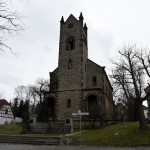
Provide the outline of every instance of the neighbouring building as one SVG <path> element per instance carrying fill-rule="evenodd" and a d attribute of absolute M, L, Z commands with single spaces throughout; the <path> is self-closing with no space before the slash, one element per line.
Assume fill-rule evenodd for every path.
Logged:
<path fill-rule="evenodd" d="M 148 107 L 147 107 L 143 105 L 144 114 L 146 119 L 148 119 L 148 115 L 149 111 Z"/>
<path fill-rule="evenodd" d="M 150 122 L 150 95 L 147 99 L 148 110 L 147 117 Z M 146 94 L 150 91 L 150 85 L 148 86 L 144 89 Z"/>
<path fill-rule="evenodd" d="M 54 118 L 57 120 L 64 120 L 67 118 L 72 118 L 72 114 L 80 110 L 83 112 L 87 112 L 91 113 L 97 110 L 97 114 L 101 116 L 105 120 L 112 120 L 114 113 L 114 106 L 112 93 L 113 89 L 106 73 L 105 68 L 97 64 L 88 58 L 88 29 L 86 23 L 84 24 L 83 20 L 84 20 L 82 13 L 81 13 L 78 20 L 71 14 L 66 21 L 62 16 L 60 23 L 60 29 L 59 50 L 58 67 L 52 72 L 50 72 L 50 87 L 49 92 L 45 93 L 45 98 L 48 102 L 49 109 L 49 113 L 50 117 Z"/>
<path fill-rule="evenodd" d="M 14 117 L 9 103 L 4 99 L 0 99 L 0 125 L 5 124 L 10 124 L 14 122 Z"/>

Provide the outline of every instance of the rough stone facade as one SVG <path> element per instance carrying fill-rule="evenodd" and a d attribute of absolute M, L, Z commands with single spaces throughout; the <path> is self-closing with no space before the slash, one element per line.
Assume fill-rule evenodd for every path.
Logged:
<path fill-rule="evenodd" d="M 71 118 L 73 113 L 79 110 L 89 112 L 91 108 L 96 106 L 98 108 L 99 114 L 108 119 L 112 118 L 114 111 L 113 99 L 112 94 L 112 87 L 105 71 L 105 67 L 101 67 L 92 61 L 88 59 L 88 49 L 87 28 L 86 24 L 82 24 L 84 19 L 81 12 L 78 20 L 71 14 L 65 22 L 63 16 L 60 22 L 60 33 L 59 48 L 59 52 L 58 67 L 54 71 L 50 73 L 50 88 L 49 92 L 45 95 L 45 99 L 49 101 L 50 113 L 58 120 L 62 120 L 69 117 Z"/>

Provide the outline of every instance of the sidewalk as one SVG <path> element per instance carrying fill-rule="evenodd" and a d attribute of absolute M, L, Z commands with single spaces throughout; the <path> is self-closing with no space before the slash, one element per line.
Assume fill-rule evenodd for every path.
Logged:
<path fill-rule="evenodd" d="M 80 146 L 55 146 L 39 145 L 33 145 L 17 144 L 0 144 L 0 150 L 150 150 L 150 147 L 130 147 L 132 148 L 126 147 L 96 147 Z"/>

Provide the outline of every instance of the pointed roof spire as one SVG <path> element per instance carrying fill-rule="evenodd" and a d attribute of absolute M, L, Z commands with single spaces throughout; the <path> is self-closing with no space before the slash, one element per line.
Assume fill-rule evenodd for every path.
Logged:
<path fill-rule="evenodd" d="M 62 15 L 61 21 L 60 21 L 62 25 L 64 23 L 64 19 Z"/>
<path fill-rule="evenodd" d="M 87 29 L 87 26 L 85 22 L 84 27 L 84 29 Z"/>
<path fill-rule="evenodd" d="M 83 28 L 86 35 L 87 35 L 87 28 L 88 30 L 86 23 L 85 23 Z"/>
<path fill-rule="evenodd" d="M 79 20 L 83 20 L 84 19 L 81 11 L 79 18 Z"/>

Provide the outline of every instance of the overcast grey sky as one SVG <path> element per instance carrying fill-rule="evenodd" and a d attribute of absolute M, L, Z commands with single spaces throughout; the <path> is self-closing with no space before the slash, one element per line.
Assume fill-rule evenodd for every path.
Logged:
<path fill-rule="evenodd" d="M 54 0 L 56 1 L 48 0 L 32 0 L 22 1 L 21 3 L 17 0 L 13 0 L 12 3 L 17 10 L 21 11 L 24 16 L 26 16 L 23 21 L 28 28 L 16 35 L 10 37 L 7 42 L 14 50 L 20 53 L 16 58 L 11 52 L 7 51 L 6 52 L 0 51 L 0 92 L 2 92 L 5 99 L 9 100 L 14 98 L 14 88 L 19 85 L 23 85 L 34 84 L 34 81 L 39 77 L 47 79 L 49 78 L 49 72 L 53 71 L 57 67 L 58 61 L 59 42 L 60 20 L 63 15 L 65 20 L 72 14 L 78 19 L 80 12 L 82 12 L 84 17 L 84 22 L 88 23 L 87 24 L 88 30 L 88 48 L 89 52 L 88 57 L 95 62 L 102 66 L 106 66 L 106 72 L 111 68 L 111 63 L 110 59 L 116 55 L 116 51 L 120 48 L 125 44 L 136 44 L 140 47 L 141 46 L 150 48 L 150 0 Z"/>

